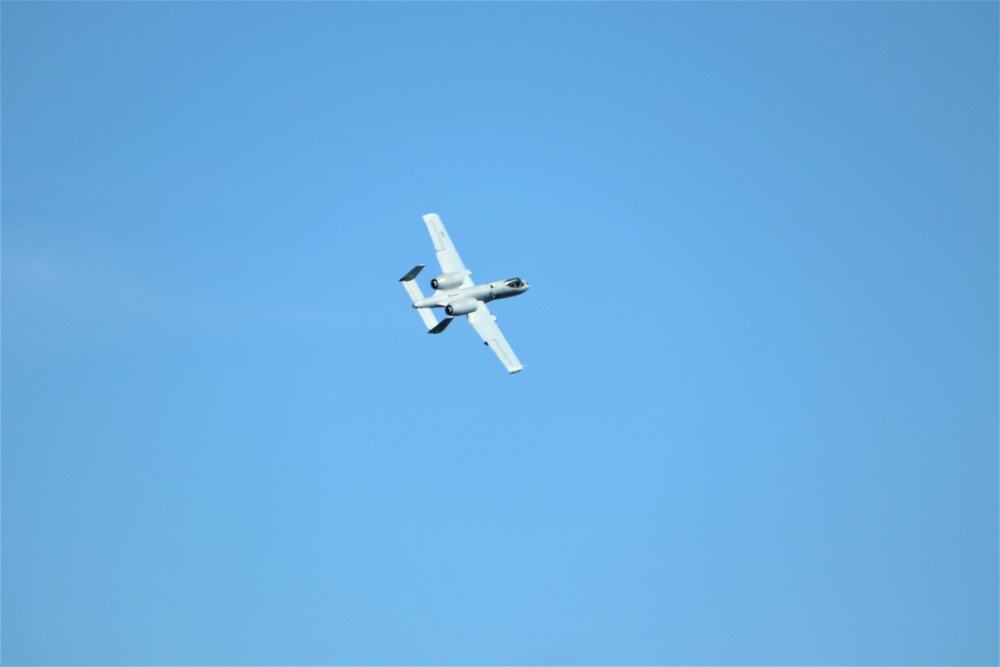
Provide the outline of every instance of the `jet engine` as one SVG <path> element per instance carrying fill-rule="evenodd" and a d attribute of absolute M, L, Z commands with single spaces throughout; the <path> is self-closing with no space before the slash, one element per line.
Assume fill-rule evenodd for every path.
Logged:
<path fill-rule="evenodd" d="M 452 316 L 465 315 L 475 311 L 479 306 L 479 302 L 477 299 L 469 298 L 465 299 L 459 300 L 447 305 L 445 308 L 447 315 Z"/>
<path fill-rule="evenodd" d="M 465 277 L 465 273 L 455 272 L 443 274 L 431 280 L 431 287 L 436 290 L 446 290 L 459 287 L 464 281 Z"/>

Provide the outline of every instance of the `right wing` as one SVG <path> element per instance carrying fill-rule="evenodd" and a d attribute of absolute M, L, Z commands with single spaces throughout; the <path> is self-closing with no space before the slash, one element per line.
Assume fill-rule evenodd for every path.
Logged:
<path fill-rule="evenodd" d="M 466 269 L 440 219 L 437 214 L 432 213 L 422 216 L 427 227 L 435 247 L 437 258 L 443 273 L 450 273 L 457 272 L 467 274 L 462 287 L 472 286 L 470 274 Z"/>
<path fill-rule="evenodd" d="M 494 351 L 509 373 L 518 373 L 523 367 L 510 347 L 496 323 L 495 317 L 489 311 L 485 303 L 480 303 L 478 309 L 467 315 L 469 322 L 485 343 Z"/>

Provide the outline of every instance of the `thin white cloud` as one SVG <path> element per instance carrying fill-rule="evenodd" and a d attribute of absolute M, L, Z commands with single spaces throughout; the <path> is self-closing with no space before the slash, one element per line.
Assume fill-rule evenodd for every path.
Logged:
<path fill-rule="evenodd" d="M 28 298 L 70 292 L 74 291 L 74 280 L 50 258 L 38 255 L 13 252 L 5 247 L 2 257 L 2 279 L 3 295 Z"/>
<path fill-rule="evenodd" d="M 286 303 L 236 301 L 224 304 L 214 303 L 199 297 L 149 288 L 134 277 L 108 266 L 86 270 L 55 259 L 50 255 L 31 253 L 5 247 L 2 260 L 2 291 L 6 322 L 46 312 L 46 320 L 82 317 L 89 320 L 100 320 L 112 325 L 142 325 L 213 331 L 257 329 L 278 325 L 291 326 L 317 322 L 323 315 L 319 307 L 293 303 L 291 299 Z"/>

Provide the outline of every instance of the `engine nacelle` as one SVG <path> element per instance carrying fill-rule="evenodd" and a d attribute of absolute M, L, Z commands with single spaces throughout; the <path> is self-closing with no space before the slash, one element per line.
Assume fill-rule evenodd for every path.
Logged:
<path fill-rule="evenodd" d="M 452 316 L 465 315 L 473 312 L 479 308 L 479 302 L 477 299 L 469 298 L 456 301 L 447 305 L 445 308 L 447 315 Z"/>
<path fill-rule="evenodd" d="M 452 272 L 443 274 L 431 280 L 431 287 L 436 290 L 446 290 L 459 287 L 464 282 L 466 275 L 460 272 Z"/>

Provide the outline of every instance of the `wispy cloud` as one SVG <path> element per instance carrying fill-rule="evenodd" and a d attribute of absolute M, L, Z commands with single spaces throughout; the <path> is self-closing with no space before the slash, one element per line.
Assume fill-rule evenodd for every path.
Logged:
<path fill-rule="evenodd" d="M 2 289 L 5 323 L 9 325 L 22 319 L 39 318 L 49 322 L 56 320 L 84 320 L 103 322 L 110 326 L 152 326 L 208 332 L 259 329 L 278 325 L 291 326 L 316 323 L 324 317 L 322 308 L 297 302 L 293 299 L 259 302 L 237 299 L 221 304 L 180 290 L 174 291 L 151 288 L 136 277 L 111 266 L 79 263 L 56 259 L 54 255 L 4 247 L 2 261 Z"/>
<path fill-rule="evenodd" d="M 4 295 L 18 298 L 34 298 L 72 292 L 75 284 L 72 278 L 50 258 L 42 256 L 12 251 L 5 247 L 2 256 L 2 283 Z"/>

